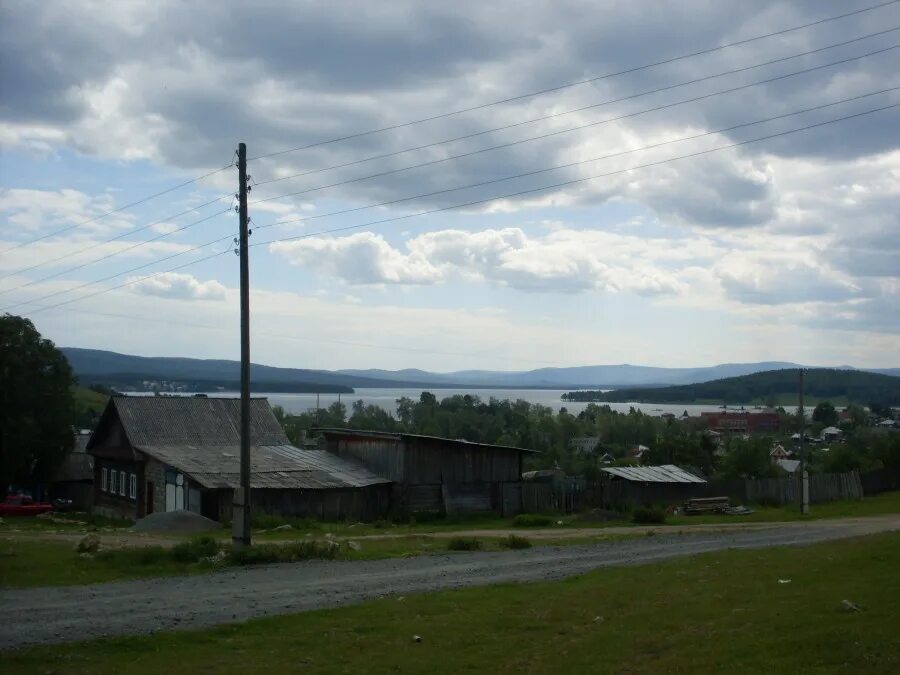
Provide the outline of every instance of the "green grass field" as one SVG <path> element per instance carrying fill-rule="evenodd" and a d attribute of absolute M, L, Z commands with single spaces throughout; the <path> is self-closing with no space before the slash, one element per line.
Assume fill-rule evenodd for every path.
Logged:
<path fill-rule="evenodd" d="M 892 534 L 804 547 L 713 553 L 646 566 L 608 568 L 562 582 L 480 588 L 380 600 L 346 608 L 262 619 L 208 630 L 100 640 L 80 644 L 0 653 L 0 671 L 25 673 L 129 673 L 306 672 L 315 673 L 450 672 L 745 673 L 896 673 L 900 667 L 900 536 Z M 856 604 L 862 611 L 848 611 L 841 606 L 844 599 Z"/>

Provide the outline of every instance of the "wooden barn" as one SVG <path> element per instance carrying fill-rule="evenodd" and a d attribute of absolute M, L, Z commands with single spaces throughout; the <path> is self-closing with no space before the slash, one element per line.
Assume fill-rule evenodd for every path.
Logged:
<path fill-rule="evenodd" d="M 240 401 L 232 398 L 112 396 L 86 448 L 94 459 L 94 511 L 106 515 L 136 519 L 157 511 L 189 510 L 226 523 L 231 519 L 233 491 L 240 483 Z M 266 399 L 251 399 L 251 502 L 253 509 L 269 513 L 332 520 L 342 518 L 365 520 L 385 517 L 390 507 L 391 489 L 389 480 L 373 473 L 360 463 L 342 459 L 323 450 L 302 449 L 291 446 Z"/>
<path fill-rule="evenodd" d="M 521 480 L 524 455 L 535 451 L 518 448 L 413 434 L 341 429 L 317 429 L 325 437 L 325 450 L 344 459 L 361 463 L 371 471 L 392 481 L 394 508 L 399 511 L 453 514 L 467 512 L 507 512 L 504 503 L 505 486 L 518 485 Z"/>

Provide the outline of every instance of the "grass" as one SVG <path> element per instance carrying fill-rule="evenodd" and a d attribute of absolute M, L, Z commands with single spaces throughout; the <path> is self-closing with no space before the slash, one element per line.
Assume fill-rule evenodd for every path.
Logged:
<path fill-rule="evenodd" d="M 0 653 L 0 671 L 23 673 L 133 673 L 298 672 L 531 672 L 699 673 L 740 672 L 894 673 L 900 669 L 900 627 L 895 607 L 900 606 L 900 536 L 881 535 L 813 546 L 708 554 L 645 566 L 609 568 L 561 582 L 469 589 L 380 600 L 351 607 L 268 618 L 207 630 L 110 639 Z M 863 609 L 850 613 L 841 607 L 846 598 Z"/>
<path fill-rule="evenodd" d="M 202 573 L 214 570 L 216 566 L 212 563 L 176 559 L 172 553 L 173 549 L 151 546 L 102 551 L 90 557 L 83 557 L 74 551 L 72 543 L 64 543 L 41 541 L 8 541 L 0 541 L 0 588 L 79 585 L 139 578 Z"/>
<path fill-rule="evenodd" d="M 667 517 L 667 523 L 681 526 L 693 524 L 744 522 L 784 522 L 800 520 L 809 520 L 850 517 L 860 517 L 900 513 L 900 490 L 878 494 L 861 500 L 847 501 L 839 501 L 810 505 L 810 516 L 801 516 L 798 505 L 756 508 L 755 513 L 745 516 L 732 516 L 716 515 Z"/>
<path fill-rule="evenodd" d="M 226 542 L 207 536 L 182 542 L 173 547 L 151 546 L 131 547 L 103 550 L 92 556 L 82 556 L 74 552 L 73 544 L 39 540 L 0 540 L 0 588 L 80 585 L 143 578 L 210 573 L 231 566 L 295 562 L 308 559 L 368 560 L 411 557 L 421 555 L 445 554 L 449 551 L 496 551 L 544 546 L 557 546 L 594 543 L 624 539 L 632 535 L 623 534 L 568 538 L 531 540 L 513 535 L 506 537 L 472 537 L 448 539 L 422 535 L 411 535 L 381 539 L 369 539 L 354 543 L 354 549 L 345 541 L 340 544 L 311 539 L 294 541 L 256 543 L 248 552 L 234 553 Z"/>
<path fill-rule="evenodd" d="M 47 532 L 51 531 L 68 532 L 85 532 L 95 529 L 109 530 L 129 528 L 134 525 L 134 521 L 123 519 L 117 519 L 80 512 L 63 512 L 54 513 L 52 517 L 18 516 L 5 516 L 0 527 L 0 534 L 8 531 L 31 532 Z"/>

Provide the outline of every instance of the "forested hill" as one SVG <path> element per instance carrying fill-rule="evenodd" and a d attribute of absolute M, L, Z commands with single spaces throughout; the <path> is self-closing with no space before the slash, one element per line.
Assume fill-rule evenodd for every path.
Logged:
<path fill-rule="evenodd" d="M 573 401 L 671 403 L 704 403 L 796 405 L 798 400 L 798 369 L 770 371 L 694 384 L 655 388 L 624 388 L 606 392 L 596 391 L 574 391 L 563 395 L 563 399 Z M 865 405 L 876 403 L 883 405 L 900 406 L 900 377 L 851 370 L 811 369 L 806 372 L 804 390 L 809 402 L 826 399 L 838 404 L 855 403 Z"/>

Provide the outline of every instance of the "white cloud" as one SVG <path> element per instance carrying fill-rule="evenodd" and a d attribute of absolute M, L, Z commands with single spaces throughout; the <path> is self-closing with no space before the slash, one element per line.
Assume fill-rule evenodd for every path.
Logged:
<path fill-rule="evenodd" d="M 152 295 L 166 298 L 200 300 L 224 300 L 226 296 L 226 287 L 216 280 L 200 281 L 190 274 L 171 272 L 158 274 L 154 277 L 140 280 L 130 286 L 134 292 L 146 295 Z"/>
<path fill-rule="evenodd" d="M 363 232 L 336 239 L 312 238 L 272 244 L 269 250 L 284 257 L 292 264 L 312 268 L 331 276 L 339 277 L 352 284 L 424 284 L 437 282 L 443 276 L 437 269 L 421 256 L 404 254 L 394 249 L 382 236 L 367 232 Z"/>
<path fill-rule="evenodd" d="M 432 284 L 447 281 L 455 275 L 466 279 L 487 281 L 526 291 L 570 293 L 591 290 L 652 295 L 676 293 L 681 289 L 680 281 L 663 269 L 655 268 L 639 254 L 636 259 L 629 259 L 630 255 L 647 246 L 638 238 L 591 231 L 555 230 L 543 237 L 530 237 L 518 227 L 476 232 L 449 230 L 427 233 L 406 241 L 406 252 L 393 247 L 380 235 L 367 232 L 331 239 L 313 237 L 292 242 L 272 244 L 271 251 L 295 264 L 304 266 L 352 284 Z"/>
<path fill-rule="evenodd" d="M 0 191 L 0 213 L 4 214 L 7 222 L 31 237 L 72 226 L 78 226 L 79 230 L 99 233 L 130 228 L 132 217 L 126 214 L 103 215 L 116 207 L 112 197 L 106 194 L 92 196 L 88 194 L 74 189 L 42 190 L 14 188 Z"/>

